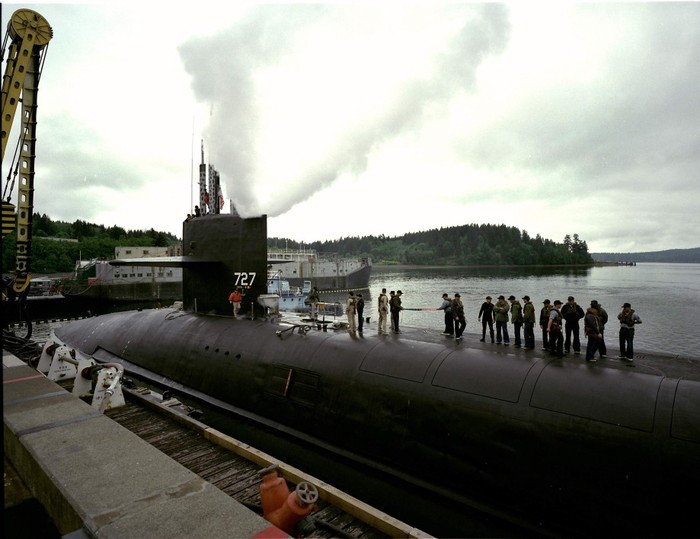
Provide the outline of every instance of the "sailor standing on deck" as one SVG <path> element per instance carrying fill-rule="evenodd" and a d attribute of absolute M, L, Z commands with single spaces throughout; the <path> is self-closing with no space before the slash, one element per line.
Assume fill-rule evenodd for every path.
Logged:
<path fill-rule="evenodd" d="M 314 286 L 309 293 L 306 300 L 310 306 L 310 315 L 311 319 L 316 320 L 318 315 L 318 304 L 320 300 L 319 293 L 316 286 Z"/>
<path fill-rule="evenodd" d="M 395 291 L 391 290 L 393 291 L 390 291 L 389 300 L 388 305 L 389 303 L 390 319 L 390 324 L 392 332 L 395 332 L 396 329 L 394 325 L 393 307 L 395 295 Z"/>
<path fill-rule="evenodd" d="M 548 333 L 550 352 L 559 357 L 563 357 L 564 353 L 563 348 L 563 343 L 564 339 L 561 327 L 563 319 L 561 312 L 562 301 L 558 300 L 554 300 L 554 306 L 550 311 L 547 329 Z"/>
<path fill-rule="evenodd" d="M 496 334 L 497 344 L 509 345 L 508 323 L 510 308 L 506 302 L 504 296 L 500 295 L 494 307 L 494 314 L 496 325 Z"/>
<path fill-rule="evenodd" d="M 585 315 L 584 311 L 575 301 L 574 296 L 569 296 L 566 304 L 561 309 L 561 314 L 565 322 L 565 332 L 564 353 L 569 353 L 572 347 L 574 354 L 580 354 L 580 331 L 579 322 Z"/>
<path fill-rule="evenodd" d="M 543 350 L 550 350 L 549 342 L 548 333 L 548 326 L 550 314 L 552 307 L 551 303 L 549 299 L 545 299 L 543 302 L 543 306 L 540 312 L 540 326 L 542 330 Z"/>
<path fill-rule="evenodd" d="M 535 308 L 528 295 L 526 295 L 522 298 L 524 302 L 523 307 L 524 347 L 526 349 L 532 350 L 535 346 L 534 326 L 536 318 L 535 312 Z"/>
<path fill-rule="evenodd" d="M 587 362 L 596 362 L 595 353 L 600 350 L 601 337 L 598 320 L 598 313 L 595 307 L 592 306 L 587 309 L 584 319 L 584 333 L 588 340 L 585 358 Z"/>
<path fill-rule="evenodd" d="M 444 316 L 445 328 L 442 335 L 447 336 L 454 336 L 454 320 L 452 312 L 452 301 L 447 293 L 443 293 L 442 298 L 442 303 L 438 310 L 444 310 Z"/>
<path fill-rule="evenodd" d="M 598 328 L 600 333 L 599 346 L 598 350 L 601 358 L 606 358 L 607 350 L 604 338 L 604 331 L 605 325 L 608 321 L 609 317 L 608 314 L 601 304 L 596 300 L 591 300 L 590 306 L 597 310 Z"/>
<path fill-rule="evenodd" d="M 362 293 L 358 293 L 356 299 L 356 309 L 358 325 L 358 333 L 363 333 L 363 327 L 364 321 L 363 317 L 364 309 L 364 301 Z"/>
<path fill-rule="evenodd" d="M 237 287 L 230 295 L 228 299 L 232 305 L 233 313 L 234 320 L 240 311 L 241 306 L 243 297 L 242 290 L 240 287 Z"/>
<path fill-rule="evenodd" d="M 349 291 L 349 296 L 346 302 L 346 312 L 348 323 L 348 332 L 355 333 L 357 329 L 356 308 L 356 299 L 353 291 Z"/>
<path fill-rule="evenodd" d="M 452 303 L 452 312 L 454 320 L 455 338 L 457 342 L 461 342 L 463 332 L 466 326 L 466 321 L 464 309 L 464 306 L 461 300 L 461 296 L 459 293 L 455 293 Z"/>
<path fill-rule="evenodd" d="M 401 301 L 402 291 L 398 290 L 391 300 L 390 303 L 390 308 L 392 319 L 392 325 L 394 333 L 400 333 L 399 326 L 399 314 L 402 309 Z"/>
<path fill-rule="evenodd" d="M 514 335 L 515 333 L 514 345 L 516 348 L 520 348 L 522 344 L 521 337 L 521 331 L 523 324 L 522 307 L 520 303 L 513 294 L 509 298 L 511 305 L 510 309 L 511 315 L 511 320 L 514 326 Z"/>
<path fill-rule="evenodd" d="M 378 314 L 379 318 L 378 327 L 378 333 L 383 334 L 387 334 L 387 318 L 389 310 L 389 300 L 386 294 L 386 288 L 382 288 L 382 290 L 378 298 Z"/>
<path fill-rule="evenodd" d="M 479 311 L 478 318 L 482 323 L 482 337 L 479 342 L 484 342 L 487 328 L 488 326 L 492 345 L 494 342 L 494 328 L 493 324 L 494 320 L 494 306 L 491 302 L 492 298 L 491 296 L 487 296 Z"/>
<path fill-rule="evenodd" d="M 621 323 L 619 334 L 620 356 L 617 356 L 621 359 L 633 360 L 634 356 L 633 345 L 635 330 L 635 325 L 643 323 L 641 319 L 631 307 L 631 304 L 626 302 L 622 307 L 622 312 L 617 316 Z"/>

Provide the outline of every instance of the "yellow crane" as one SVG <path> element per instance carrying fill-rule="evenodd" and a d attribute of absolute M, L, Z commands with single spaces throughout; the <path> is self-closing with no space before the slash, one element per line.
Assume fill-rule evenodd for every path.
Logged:
<path fill-rule="evenodd" d="M 2 213 L 2 236 L 6 236 L 16 228 L 17 232 L 16 249 L 16 273 L 12 288 L 17 295 L 24 295 L 29 285 L 30 273 L 36 134 L 37 94 L 47 46 L 53 35 L 53 30 L 47 20 L 40 14 L 30 9 L 20 9 L 14 12 L 8 23 L 7 32 L 2 44 L 2 58 L 8 52 L 2 86 L 1 132 L 3 169 L 8 171 L 7 181 L 3 190 Z M 5 162 L 6 148 L 20 101 L 22 105 L 18 140 L 11 164 L 6 167 Z M 12 192 L 18 177 L 17 212 L 15 220 L 15 208 L 11 201 Z"/>

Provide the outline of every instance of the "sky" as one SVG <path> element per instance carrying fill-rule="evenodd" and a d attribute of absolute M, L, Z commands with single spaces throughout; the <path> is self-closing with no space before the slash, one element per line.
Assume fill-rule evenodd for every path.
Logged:
<path fill-rule="evenodd" d="M 230 200 L 243 217 L 268 215 L 268 236 L 308 242 L 369 235 L 391 237 L 413 232 L 470 224 L 504 224 L 560 243 L 568 233 L 586 241 L 590 252 L 632 252 L 700 247 L 700 2 L 612 3 L 523 1 L 510 3 L 442 2 L 319 2 L 315 3 L 195 2 L 164 9 L 158 2 L 125 2 L 24 4 L 3 2 L 2 29 L 16 8 L 34 9 L 54 28 L 39 86 L 34 211 L 65 222 L 80 220 L 128 229 L 156 229 L 182 237 L 182 222 L 198 201 L 198 170 L 203 144 L 205 161 L 220 171 L 227 212 Z"/>

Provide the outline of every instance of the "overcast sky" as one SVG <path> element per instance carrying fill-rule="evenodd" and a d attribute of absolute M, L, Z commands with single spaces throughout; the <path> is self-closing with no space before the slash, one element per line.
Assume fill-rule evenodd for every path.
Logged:
<path fill-rule="evenodd" d="M 231 199 L 243 216 L 268 215 L 268 234 L 306 242 L 364 235 L 397 236 L 409 232 L 474 223 L 504 224 L 560 242 L 566 234 L 578 234 L 593 251 L 647 251 L 700 246 L 700 2 L 614 3 L 524 2 L 502 4 L 414 2 L 288 4 L 194 2 L 163 8 L 161 3 L 39 4 L 3 3 L 2 30 L 16 8 L 33 8 L 47 19 L 53 28 L 39 91 L 35 211 L 68 222 L 80 219 L 107 226 L 168 231 L 181 238 L 183 220 L 195 203 L 200 146 L 203 139 L 206 161 L 220 170 L 226 199 Z"/>

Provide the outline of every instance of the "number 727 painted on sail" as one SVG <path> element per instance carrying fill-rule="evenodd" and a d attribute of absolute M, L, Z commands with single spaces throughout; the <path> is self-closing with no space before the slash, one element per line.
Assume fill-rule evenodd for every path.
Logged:
<path fill-rule="evenodd" d="M 252 287 L 257 273 L 255 272 L 233 272 L 236 278 L 235 282 L 235 286 Z"/>

